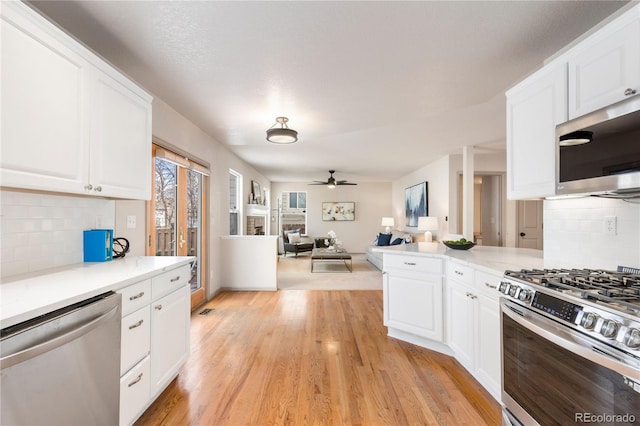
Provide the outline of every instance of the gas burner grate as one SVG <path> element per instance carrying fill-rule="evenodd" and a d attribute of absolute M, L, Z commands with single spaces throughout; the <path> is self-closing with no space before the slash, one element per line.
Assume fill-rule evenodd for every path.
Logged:
<path fill-rule="evenodd" d="M 588 269 L 536 269 L 528 270 L 524 269 L 519 271 L 506 271 L 505 276 L 526 282 L 540 285 L 544 287 L 562 292 L 575 292 L 583 299 L 595 300 L 605 303 L 620 305 L 636 310 L 640 310 L 640 274 L 625 272 Z"/>

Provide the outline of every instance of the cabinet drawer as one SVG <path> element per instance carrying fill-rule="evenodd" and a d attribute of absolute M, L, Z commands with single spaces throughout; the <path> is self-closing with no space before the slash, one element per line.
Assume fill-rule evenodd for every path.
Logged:
<path fill-rule="evenodd" d="M 137 365 L 128 373 L 120 379 L 120 425 L 127 425 L 131 424 L 146 406 L 150 397 L 150 357 L 148 356 Z"/>
<path fill-rule="evenodd" d="M 122 295 L 122 313 L 123 317 L 133 312 L 150 303 L 151 299 L 151 280 L 146 280 L 116 291 Z"/>
<path fill-rule="evenodd" d="M 477 289 L 488 297 L 497 301 L 499 298 L 500 294 L 498 291 L 499 286 L 502 279 L 502 276 L 492 274 L 477 270 L 476 269 L 475 276 L 475 283 Z"/>
<path fill-rule="evenodd" d="M 454 262 L 450 261 L 449 260 L 447 268 L 447 277 L 449 280 L 453 280 L 461 282 L 469 285 L 473 285 L 473 270 L 471 267 Z"/>
<path fill-rule="evenodd" d="M 121 324 L 121 368 L 120 373 L 121 375 L 127 371 L 148 354 L 150 349 L 150 306 L 148 305 L 139 310 L 124 317 Z"/>
<path fill-rule="evenodd" d="M 411 256 L 393 255 L 385 253 L 383 259 L 384 269 L 400 269 L 410 271 L 422 272 L 438 274 L 443 274 L 442 259 L 436 258 L 417 256 Z"/>
<path fill-rule="evenodd" d="M 181 267 L 164 273 L 152 278 L 151 282 L 152 288 L 152 298 L 155 300 L 175 290 L 188 283 L 190 276 L 190 265 L 185 265 Z"/>

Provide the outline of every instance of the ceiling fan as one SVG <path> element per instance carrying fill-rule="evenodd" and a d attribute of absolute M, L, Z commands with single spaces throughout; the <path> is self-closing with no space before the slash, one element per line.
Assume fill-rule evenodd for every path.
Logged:
<path fill-rule="evenodd" d="M 326 182 L 322 181 L 314 181 L 314 183 L 309 184 L 312 185 L 325 185 L 329 188 L 334 188 L 335 186 L 344 185 L 358 185 L 355 183 L 350 183 L 345 180 L 337 180 L 332 176 L 335 172 L 335 170 L 329 170 L 330 176 Z"/>

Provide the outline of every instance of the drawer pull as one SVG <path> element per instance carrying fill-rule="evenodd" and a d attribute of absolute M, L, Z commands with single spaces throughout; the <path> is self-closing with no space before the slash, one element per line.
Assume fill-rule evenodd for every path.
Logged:
<path fill-rule="evenodd" d="M 143 290 L 142 292 L 141 292 L 136 295 L 130 297 L 129 300 L 132 301 L 139 298 L 143 297 L 145 293 L 144 292 Z"/>
<path fill-rule="evenodd" d="M 162 310 L 163 306 L 160 304 L 161 305 L 156 305 L 154 308 L 157 310 Z"/>
<path fill-rule="evenodd" d="M 411 266 L 415 266 L 417 264 L 414 262 L 404 262 L 405 265 Z"/>
<path fill-rule="evenodd" d="M 631 88 L 627 88 L 624 93 L 625 96 L 630 96 L 635 94 L 636 92 L 636 90 Z"/>
<path fill-rule="evenodd" d="M 454 269 L 455 274 L 462 276 L 465 274 L 459 271 L 455 270 Z"/>
<path fill-rule="evenodd" d="M 471 293 L 468 292 L 467 291 L 466 296 L 471 298 L 472 299 L 477 299 L 477 296 L 476 296 Z"/>
<path fill-rule="evenodd" d="M 128 387 L 131 387 L 141 381 L 142 377 L 143 377 L 143 373 L 140 373 L 132 382 L 128 384 Z"/>
<path fill-rule="evenodd" d="M 136 323 L 132 325 L 129 326 L 129 330 L 131 330 L 140 326 L 143 324 L 143 319 L 140 320 Z"/>
<path fill-rule="evenodd" d="M 176 277 L 171 279 L 170 282 L 175 282 L 179 280 L 180 278 L 180 276 L 178 276 Z"/>
<path fill-rule="evenodd" d="M 486 282 L 485 281 L 485 286 L 492 289 L 497 289 L 497 286 L 495 285 L 490 284 Z"/>

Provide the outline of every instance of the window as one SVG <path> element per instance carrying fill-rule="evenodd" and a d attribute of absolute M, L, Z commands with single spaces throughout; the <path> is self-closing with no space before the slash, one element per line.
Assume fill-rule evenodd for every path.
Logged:
<path fill-rule="evenodd" d="M 295 192 L 283 192 L 281 199 L 281 218 L 282 230 L 296 229 L 300 229 L 302 235 L 307 235 L 307 212 L 306 208 L 307 200 L 307 193 L 294 191 Z"/>
<path fill-rule="evenodd" d="M 229 173 L 229 235 L 241 235 L 242 225 L 242 176 L 238 173 L 231 169 L 230 168 Z"/>

